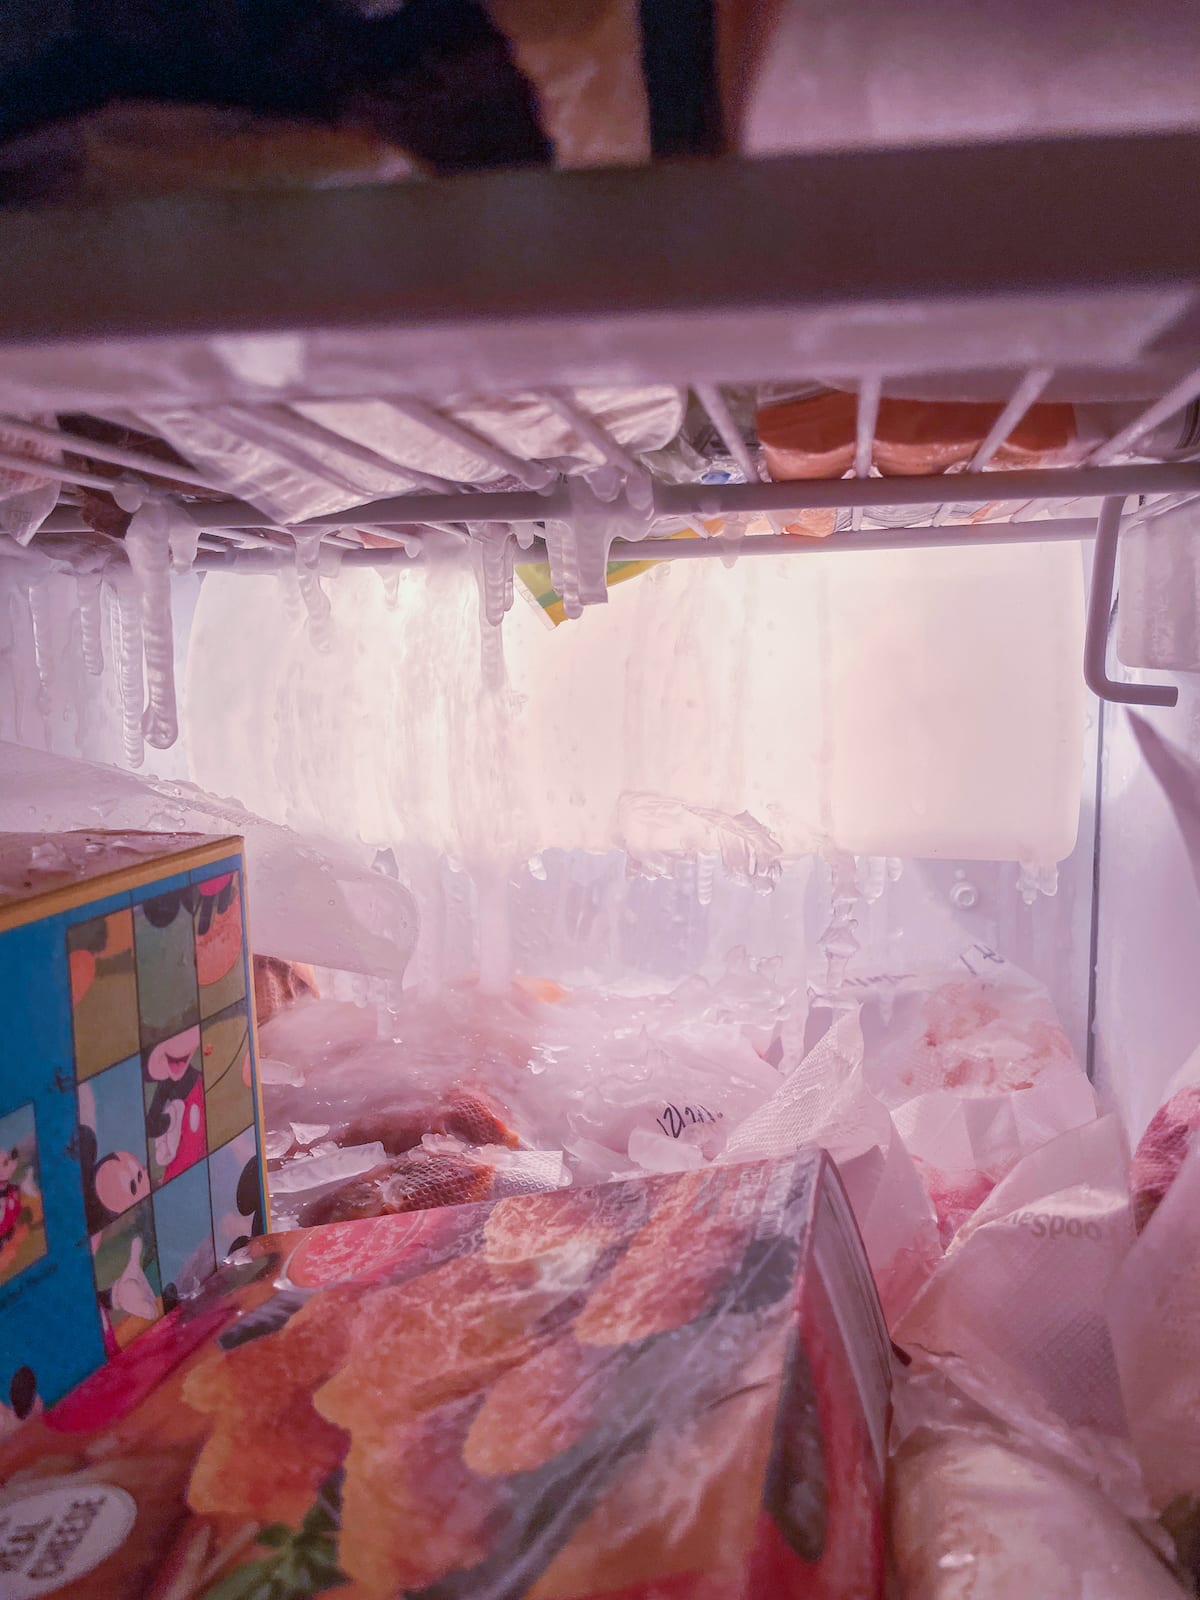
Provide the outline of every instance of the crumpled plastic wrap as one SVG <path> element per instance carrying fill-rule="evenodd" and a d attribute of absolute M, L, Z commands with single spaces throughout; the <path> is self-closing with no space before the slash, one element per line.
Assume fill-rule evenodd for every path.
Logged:
<path fill-rule="evenodd" d="M 811 1153 L 770 1162 L 344 1224 L 265 1238 L 53 1408 L 31 1418 L 0 1445 L 0 1516 L 31 1530 L 16 1559 L 33 1566 L 51 1527 L 52 1491 L 86 1489 L 117 1515 L 115 1536 L 93 1541 L 71 1587 L 78 1600 L 183 1595 L 296 1596 L 339 1589 L 349 1600 L 664 1600 L 882 1600 L 882 1438 L 888 1403 L 888 1352 L 858 1248 L 838 1220 L 843 1203 L 824 1158 Z"/>
<path fill-rule="evenodd" d="M 926 971 L 898 983 L 884 982 L 867 991 L 864 1012 L 866 1081 L 890 1111 L 905 1146 L 914 1159 L 938 1217 L 943 1243 L 949 1243 L 956 1231 L 1018 1160 L 1070 1129 L 1093 1120 L 1097 1113 L 1096 1097 L 1068 1042 L 1045 987 L 987 947 L 977 943 L 961 953 L 954 974 Z"/>
<path fill-rule="evenodd" d="M 605 464 L 601 451 L 539 393 L 517 393 L 503 396 L 458 395 L 433 408 L 384 399 L 305 401 L 292 405 L 141 409 L 139 418 L 189 459 L 274 520 L 288 524 L 428 485 L 427 478 L 501 489 L 521 482 L 520 462 L 541 462 L 565 473 L 582 473 Z M 678 435 L 685 409 L 685 392 L 671 385 L 630 388 L 582 388 L 568 392 L 570 400 L 609 434 L 619 447 L 636 455 L 664 447 Z M 457 426 L 450 438 L 436 427 L 438 413 Z M 465 429 L 482 442 L 482 450 L 472 450 L 456 429 Z M 374 464 L 353 450 L 355 443 L 386 459 Z"/>
<path fill-rule="evenodd" d="M 850 1197 L 889 1322 L 897 1323 L 942 1260 L 943 1247 L 1001 1176 L 1063 1130 L 1095 1119 L 1095 1100 L 1040 984 L 976 946 L 963 957 L 990 975 L 982 978 L 967 966 L 863 985 L 820 1033 L 805 992 L 782 990 L 767 973 L 737 962 L 711 983 L 695 977 L 669 994 L 634 996 L 530 983 L 490 997 L 467 985 L 429 995 L 407 990 L 391 1019 L 392 1038 L 378 1037 L 374 1016 L 349 1004 L 300 1002 L 261 1030 L 269 1153 L 284 1166 L 316 1155 L 324 1202 L 337 1181 L 369 1185 L 344 1203 L 383 1208 L 383 1184 L 402 1196 L 410 1163 L 388 1166 L 431 1135 L 456 1137 L 477 1148 L 506 1142 L 494 1132 L 453 1121 L 458 1098 L 481 1102 L 521 1147 L 563 1154 L 575 1183 L 593 1183 L 639 1171 L 681 1171 L 786 1154 L 810 1143 L 834 1156 Z M 453 1202 L 461 1176 L 447 1171 L 446 1201 Z M 806 1020 L 816 1041 L 805 1051 Z"/>
<path fill-rule="evenodd" d="M 7 535 L 21 545 L 27 545 L 40 528 L 59 498 L 60 481 L 0 466 L 0 535 Z M 23 436 L 15 435 L 0 425 L 0 452 L 58 462 L 61 456 L 54 446 L 47 443 L 32 443 Z M 30 420 L 52 428 L 57 423 L 54 416 L 39 415 Z"/>
<path fill-rule="evenodd" d="M 863 1041 L 858 1012 L 852 1009 L 839 1015 L 810 1052 L 791 1070 L 773 1097 L 736 1128 L 727 1142 L 723 1160 L 743 1160 L 781 1153 L 808 1143 L 825 1148 L 836 1161 L 850 1198 L 887 1319 L 893 1323 L 935 1267 L 941 1253 L 933 1210 L 886 1108 L 867 1088 L 863 1071 Z"/>
<path fill-rule="evenodd" d="M 993 1191 L 960 1230 L 945 1257 L 892 1332 L 898 1343 L 989 1365 L 1036 1392 L 1044 1404 L 1068 1422 L 1120 1437 L 1126 1425 L 1106 1311 L 1114 1279 L 1133 1239 L 1126 1143 L 1118 1119 L 1109 1115 L 1064 1134 L 1024 1158 Z"/>

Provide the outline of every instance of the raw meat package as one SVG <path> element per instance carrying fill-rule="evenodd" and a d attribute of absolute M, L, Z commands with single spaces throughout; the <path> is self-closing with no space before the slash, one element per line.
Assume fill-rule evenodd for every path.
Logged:
<path fill-rule="evenodd" d="M 0 1589 L 14 1600 L 62 1591 L 76 1600 L 281 1600 L 336 1591 L 341 1600 L 760 1600 L 866 1600 L 883 1595 L 882 1462 L 890 1392 L 889 1346 L 846 1202 L 828 1157 L 810 1152 L 772 1161 L 339 1224 L 263 1238 L 58 1406 L 27 1418 L 0 1447 Z"/>

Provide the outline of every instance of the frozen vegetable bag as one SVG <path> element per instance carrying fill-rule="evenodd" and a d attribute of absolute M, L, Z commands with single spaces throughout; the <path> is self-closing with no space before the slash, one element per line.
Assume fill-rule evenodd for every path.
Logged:
<path fill-rule="evenodd" d="M 266 1238 L 57 1406 L 20 1424 L 0 1447 L 0 1591 L 16 1600 L 58 1592 L 75 1600 L 276 1600 L 334 1592 L 343 1600 L 568 1600 L 758 1600 L 867 1600 L 882 1593 L 881 1452 L 888 1402 L 888 1346 L 850 1217 L 831 1165 L 818 1154 L 334 1225 Z"/>

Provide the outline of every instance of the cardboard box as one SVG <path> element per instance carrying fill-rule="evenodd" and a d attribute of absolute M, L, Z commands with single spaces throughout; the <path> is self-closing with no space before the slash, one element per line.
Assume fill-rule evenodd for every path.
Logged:
<path fill-rule="evenodd" d="M 194 835 L 94 833 L 0 836 L 0 1431 L 38 1402 L 52 1404 L 202 1283 L 235 1243 L 264 1230 L 265 1214 L 253 1024 L 253 994 L 246 938 L 242 841 Z"/>
<path fill-rule="evenodd" d="M 816 1153 L 783 1159 L 332 1225 L 266 1238 L 57 1406 L 25 1422 L 0 1450 L 0 1569 L 15 1600 L 58 1591 L 83 1600 L 285 1600 L 328 1592 L 348 1600 L 875 1600 L 883 1588 L 882 1484 L 890 1351 L 851 1216 L 831 1165 Z"/>

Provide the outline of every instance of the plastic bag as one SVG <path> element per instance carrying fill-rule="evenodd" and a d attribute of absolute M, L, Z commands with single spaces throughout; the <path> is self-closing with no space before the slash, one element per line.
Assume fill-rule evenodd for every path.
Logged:
<path fill-rule="evenodd" d="M 863 1039 L 857 1009 L 841 1012 L 809 1053 L 791 1071 L 773 1097 L 744 1121 L 727 1140 L 723 1160 L 745 1160 L 780 1154 L 808 1144 L 825 1148 L 837 1163 L 855 1215 L 888 1323 L 893 1324 L 933 1269 L 941 1254 L 933 1211 L 887 1110 L 866 1086 L 863 1071 Z"/>
<path fill-rule="evenodd" d="M 926 1432 L 912 1436 L 893 1460 L 891 1502 L 891 1550 L 906 1600 L 1009 1600 L 1024 1594 L 1042 1600 L 1178 1600 L 1185 1592 L 1166 1566 L 1095 1488 L 1068 1472 L 1043 1461 L 986 1430 L 978 1434 Z"/>
<path fill-rule="evenodd" d="M 430 478 L 493 488 L 544 482 L 547 472 L 523 464 L 541 462 L 566 473 L 580 473 L 604 464 L 603 453 L 543 395 L 529 393 L 500 396 L 457 396 L 436 409 L 421 402 L 378 400 L 303 401 L 291 405 L 146 409 L 140 418 L 182 453 L 274 520 L 294 522 L 429 485 Z M 566 396 L 623 450 L 636 454 L 666 446 L 678 432 L 684 413 L 683 391 L 662 385 L 633 388 L 582 388 Z"/>
<path fill-rule="evenodd" d="M 902 983 L 889 982 L 863 991 L 867 1083 L 889 1110 L 935 1207 L 944 1244 L 948 1242 L 996 1184 L 1022 1158 L 1068 1130 L 1096 1118 L 1096 1099 L 1061 1027 L 1045 987 L 987 947 L 977 944 L 962 952 L 953 975 L 922 973 Z"/>
<path fill-rule="evenodd" d="M 1131 1173 L 1135 1222 L 1139 1231 L 1145 1227 L 1179 1174 L 1190 1152 L 1200 1148 L 1200 1053 L 1198 1049 L 1189 1059 L 1170 1083 L 1163 1103 L 1148 1124 L 1134 1152 Z"/>
<path fill-rule="evenodd" d="M 7 535 L 23 547 L 30 542 L 58 501 L 60 490 L 60 481 L 8 468 L 0 468 L 0 535 Z M 54 445 L 30 441 L 22 435 L 14 434 L 0 425 L 0 450 L 9 454 L 58 462 L 61 454 Z M 41 426 L 56 427 L 55 415 L 33 417 Z"/>
<path fill-rule="evenodd" d="M 1200 1150 L 1193 1149 L 1113 1280 L 1107 1300 L 1108 1318 L 1132 1437 L 1152 1497 L 1163 1509 L 1180 1498 L 1200 1504 Z"/>
<path fill-rule="evenodd" d="M 1022 1377 L 982 1358 L 918 1357 L 896 1380 L 890 1447 L 892 1451 L 891 1544 L 906 1600 L 987 1600 L 1025 1591 L 1041 1600 L 1083 1600 L 1127 1594 L 1145 1599 L 1181 1593 L 1164 1564 L 1175 1556 L 1171 1541 L 1157 1523 L 1128 1440 L 1065 1423 L 1032 1392 Z"/>
<path fill-rule="evenodd" d="M 318 1129 L 309 1143 L 326 1138 L 343 1147 L 380 1141 L 388 1157 L 400 1157 L 430 1132 L 457 1137 L 472 1145 L 521 1145 L 566 1152 L 579 1181 L 602 1181 L 634 1170 L 677 1171 L 704 1164 L 723 1149 L 728 1131 L 777 1088 L 780 1073 L 759 1056 L 749 1034 L 765 1045 L 772 1028 L 759 1011 L 757 1029 L 734 1019 L 739 983 L 733 978 L 722 988 L 696 981 L 672 995 L 635 998 L 517 983 L 504 995 L 485 995 L 472 985 L 455 986 L 427 995 L 408 990 L 390 1019 L 391 1037 L 379 1037 L 374 1015 L 348 1003 L 300 1001 L 261 1029 L 262 1053 L 290 1070 L 265 1088 L 264 1107 L 268 1129 L 276 1136 L 295 1123 Z M 293 1140 L 279 1154 L 294 1156 L 302 1145 Z M 754 1008 L 752 984 L 741 1003 Z"/>
<path fill-rule="evenodd" d="M 1110 1115 L 1064 1134 L 1021 1160 L 958 1233 L 942 1262 L 893 1331 L 896 1341 L 992 1366 L 1015 1383 L 1028 1386 L 1066 1422 L 1120 1435 L 1126 1423 L 1106 1315 L 1110 1286 L 1133 1238 L 1126 1143 L 1118 1119 Z"/>

